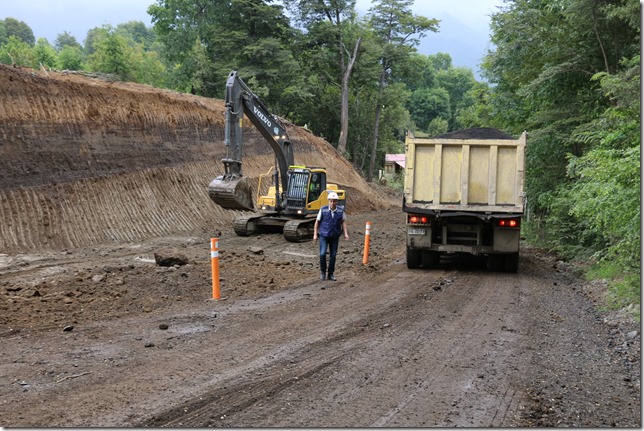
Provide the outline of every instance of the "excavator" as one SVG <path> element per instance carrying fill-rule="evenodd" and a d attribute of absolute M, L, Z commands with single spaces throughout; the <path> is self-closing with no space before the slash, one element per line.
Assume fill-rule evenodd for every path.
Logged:
<path fill-rule="evenodd" d="M 231 71 L 226 82 L 224 143 L 227 148 L 227 156 L 222 161 L 224 165 L 224 174 L 215 178 L 209 185 L 208 192 L 212 201 L 224 208 L 255 212 L 253 214 L 239 216 L 234 221 L 234 230 L 237 235 L 242 236 L 265 233 L 282 233 L 286 240 L 293 242 L 302 242 L 312 239 L 315 216 L 321 207 L 328 204 L 327 195 L 332 191 L 338 194 L 338 205 L 344 205 L 346 201 L 345 190 L 340 190 L 336 184 L 326 183 L 326 168 L 295 165 L 293 147 L 283 123 L 269 111 L 262 101 L 250 89 L 239 76 L 236 71 Z M 244 114 L 250 120 L 270 146 L 275 154 L 275 164 L 267 194 L 253 199 L 252 183 L 242 172 L 242 130 Z M 261 187 L 262 176 L 260 176 L 257 187 L 258 195 Z"/>

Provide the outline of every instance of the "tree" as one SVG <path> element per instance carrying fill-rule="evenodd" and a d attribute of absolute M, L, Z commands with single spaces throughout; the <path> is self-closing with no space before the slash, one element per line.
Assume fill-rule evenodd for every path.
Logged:
<path fill-rule="evenodd" d="M 287 2 L 307 29 L 311 35 L 319 35 L 329 36 L 335 46 L 337 65 L 340 77 L 340 131 L 337 148 L 341 154 L 345 154 L 347 145 L 349 126 L 349 104 L 350 78 L 359 53 L 360 45 L 363 37 L 356 22 L 355 0 L 287 0 Z M 321 43 L 325 43 L 324 38 L 320 38 Z"/>
<path fill-rule="evenodd" d="M 472 102 L 467 106 L 462 108 L 455 114 L 455 125 L 454 130 L 478 127 L 493 127 L 498 128 L 494 122 L 489 108 L 490 88 L 489 84 L 477 82 L 467 93 L 467 98 Z"/>
<path fill-rule="evenodd" d="M 449 95 L 449 106 L 450 116 L 447 118 L 450 130 L 456 130 L 457 121 L 456 116 L 460 111 L 472 105 L 473 100 L 470 96 L 469 91 L 476 86 L 476 81 L 473 73 L 471 69 L 463 67 L 450 67 L 446 69 L 438 70 L 436 74 L 436 78 L 437 86 L 446 90 Z"/>
<path fill-rule="evenodd" d="M 451 118 L 450 101 L 450 97 L 449 93 L 446 89 L 438 87 L 432 88 L 422 88 L 417 90 L 412 93 L 409 103 L 409 110 L 413 121 L 422 131 L 429 132 L 429 124 L 435 119 L 441 118 L 448 124 Z"/>
<path fill-rule="evenodd" d="M 47 39 L 43 38 L 39 38 L 34 49 L 35 59 L 35 64 L 31 67 L 37 68 L 41 64 L 46 67 L 53 68 L 58 68 L 58 55 L 55 49 L 48 43 Z"/>
<path fill-rule="evenodd" d="M 33 67 L 35 60 L 35 56 L 33 48 L 27 43 L 12 35 L 4 45 L 0 46 L 0 61 L 5 64 L 11 64 L 20 66 Z"/>
<path fill-rule="evenodd" d="M 4 45 L 7 42 L 8 38 L 4 22 L 4 20 L 0 20 L 0 46 Z"/>
<path fill-rule="evenodd" d="M 427 31 L 438 31 L 439 20 L 412 15 L 410 7 L 414 0 L 378 0 L 369 12 L 371 25 L 380 41 L 381 49 L 380 61 L 381 71 L 378 86 L 378 98 L 376 104 L 374 129 L 367 180 L 372 182 L 377 152 L 379 128 L 382 111 L 382 99 L 385 88 L 389 80 L 391 71 L 395 64 L 403 58 L 408 58 L 414 51 L 420 40 Z"/>
<path fill-rule="evenodd" d="M 399 63 L 396 67 L 398 79 L 405 83 L 412 91 L 412 96 L 407 105 L 412 118 L 420 129 L 427 132 L 431 121 L 440 118 L 446 121 L 448 125 L 448 131 L 457 130 L 460 126 L 458 117 L 462 111 L 471 110 L 476 100 L 472 91 L 477 85 L 473 72 L 469 68 L 459 67 L 453 67 L 450 55 L 445 53 L 439 53 L 427 56 L 419 54 L 412 56 L 410 61 Z M 442 128 L 442 122 L 439 128 L 433 127 L 433 131 Z"/>
<path fill-rule="evenodd" d="M 127 41 L 123 35 L 117 33 L 113 27 L 109 25 L 104 25 L 93 42 L 94 49 L 94 53 L 88 57 L 88 65 L 91 70 L 117 75 L 122 80 L 133 80 L 133 67 L 130 50 Z"/>
<path fill-rule="evenodd" d="M 63 48 L 67 46 L 72 47 L 76 47 L 81 48 L 81 45 L 77 41 L 75 37 L 66 31 L 62 32 L 64 33 L 59 33 L 54 43 L 56 50 L 60 52 Z"/>
<path fill-rule="evenodd" d="M 83 66 L 83 53 L 80 46 L 76 46 L 64 45 L 58 55 L 59 67 L 64 70 L 82 70 Z"/>
<path fill-rule="evenodd" d="M 7 17 L 4 21 L 4 26 L 7 38 L 14 36 L 19 40 L 26 43 L 30 46 L 34 46 L 35 42 L 35 38 L 32 29 L 24 22 L 11 17 Z"/>
<path fill-rule="evenodd" d="M 86 37 L 84 41 L 84 52 L 87 57 L 91 56 L 95 51 L 95 46 L 94 46 L 96 39 L 101 37 L 103 32 L 103 27 L 96 27 L 88 30 Z"/>
<path fill-rule="evenodd" d="M 439 117 L 432 119 L 427 127 L 426 131 L 429 136 L 437 136 L 448 132 L 449 128 L 448 121 L 442 118 Z"/>
<path fill-rule="evenodd" d="M 527 148 L 526 186 L 531 219 L 524 227 L 529 240 L 551 248 L 567 259 L 598 257 L 617 263 L 627 276 L 633 276 L 632 263 L 624 264 L 619 256 L 637 254 L 632 245 L 638 242 L 639 205 L 633 205 L 639 195 L 637 173 L 639 154 L 639 81 L 634 92 L 614 91 L 628 81 L 626 74 L 639 74 L 640 30 L 640 5 L 629 0 L 515 0 L 491 17 L 492 41 L 496 49 L 487 55 L 483 63 L 484 76 L 492 83 L 489 110 L 492 120 L 514 135 L 528 129 L 531 140 Z M 628 100 L 637 100 L 637 110 L 615 109 Z"/>
<path fill-rule="evenodd" d="M 641 260 L 641 190 L 640 83 L 640 55 L 622 62 L 626 69 L 616 74 L 598 73 L 593 79 L 598 80 L 605 94 L 613 103 L 596 119 L 579 127 L 575 132 L 576 138 L 593 145 L 592 149 L 580 157 L 570 156 L 567 174 L 576 181 L 565 197 L 571 205 L 570 212 L 573 216 L 587 221 L 588 230 L 594 231 L 597 236 L 603 238 L 604 247 L 595 247 L 597 259 L 614 263 L 625 276 L 625 282 L 635 298 L 639 295 Z"/>
<path fill-rule="evenodd" d="M 146 49 L 150 49 L 156 40 L 156 35 L 153 30 L 145 26 L 144 22 L 138 21 L 129 21 L 129 22 L 118 24 L 116 27 L 116 31 L 131 39 L 136 43 L 141 44 Z"/>
<path fill-rule="evenodd" d="M 196 2 L 192 0 L 160 0 L 148 8 L 148 12 L 152 17 L 153 27 L 164 47 L 163 53 L 169 64 L 179 66 L 172 69 L 173 81 L 183 88 L 191 89 L 195 77 L 199 74 L 200 94 L 213 97 L 224 96 L 226 78 L 231 70 L 237 70 L 246 82 L 253 77 L 270 89 L 270 96 L 265 102 L 270 107 L 279 106 L 281 96 L 298 74 L 298 65 L 291 55 L 289 47 L 294 35 L 282 7 L 263 0 L 213 0 L 206 2 Z M 207 64 L 193 61 L 190 57 L 197 42 L 209 60 Z"/>
<path fill-rule="evenodd" d="M 144 43 L 134 43 L 132 47 L 132 55 L 131 59 L 133 66 L 132 75 L 134 82 L 150 85 L 157 87 L 165 87 L 167 83 L 166 79 L 167 71 L 165 66 L 159 57 L 157 51 L 151 50 L 146 50 Z"/>

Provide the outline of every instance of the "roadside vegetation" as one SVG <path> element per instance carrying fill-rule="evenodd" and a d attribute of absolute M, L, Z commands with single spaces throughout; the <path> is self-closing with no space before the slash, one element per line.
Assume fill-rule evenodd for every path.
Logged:
<path fill-rule="evenodd" d="M 402 153 L 405 130 L 434 135 L 470 127 L 494 127 L 516 136 L 528 130 L 526 186 L 529 212 L 523 229 L 529 243 L 556 251 L 565 260 L 592 262 L 586 276 L 609 280 L 609 302 L 616 308 L 630 307 L 639 319 L 641 271 L 640 150 L 640 3 L 628 0 L 507 0 L 491 19 L 492 50 L 482 59 L 481 72 L 486 82 L 477 82 L 471 69 L 455 67 L 449 54 L 422 55 L 415 48 L 427 33 L 440 31 L 440 21 L 411 13 L 412 0 L 375 0 L 366 16 L 357 16 L 354 1 L 285 0 L 279 5 L 267 0 L 230 1 L 158 0 L 148 8 L 153 27 L 134 21 L 90 29 L 82 43 L 63 29 L 54 42 L 35 38 L 32 28 L 12 16 L 0 20 L 0 62 L 42 70 L 67 70 L 110 77 L 209 97 L 223 98 L 227 74 L 235 69 L 274 112 L 328 140 L 371 182 L 386 153 Z"/>

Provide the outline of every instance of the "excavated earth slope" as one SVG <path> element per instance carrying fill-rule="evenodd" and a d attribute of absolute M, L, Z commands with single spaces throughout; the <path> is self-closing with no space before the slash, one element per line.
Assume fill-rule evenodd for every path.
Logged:
<path fill-rule="evenodd" d="M 70 248 L 92 244 L 129 242 L 193 229 L 200 226 L 231 222 L 241 212 L 222 209 L 208 199 L 207 186 L 213 178 L 223 173 L 222 159 L 227 154 L 223 143 L 224 127 L 224 101 L 156 89 L 148 86 L 94 79 L 71 73 L 39 72 L 0 65 L 0 220 L 0 250 L 12 252 L 25 250 Z M 348 190 L 348 210 L 368 210 L 384 204 L 347 161 L 341 157 L 331 145 L 302 128 L 288 124 L 289 133 L 295 149 L 295 164 L 326 166 L 329 180 Z M 253 183 L 273 165 L 274 156 L 270 146 L 247 120 L 248 127 L 244 129 L 244 173 Z"/>

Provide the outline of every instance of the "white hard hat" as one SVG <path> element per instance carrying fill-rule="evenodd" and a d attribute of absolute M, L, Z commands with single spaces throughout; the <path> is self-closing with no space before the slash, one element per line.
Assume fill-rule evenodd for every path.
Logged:
<path fill-rule="evenodd" d="M 329 193 L 327 199 L 329 200 L 333 199 L 337 200 L 339 199 L 337 193 L 332 191 L 332 192 Z"/>

